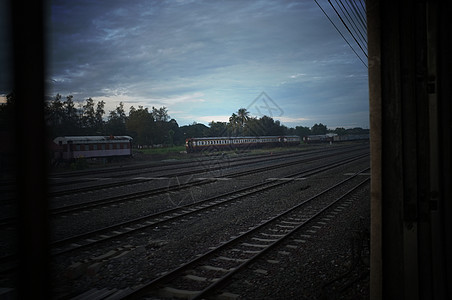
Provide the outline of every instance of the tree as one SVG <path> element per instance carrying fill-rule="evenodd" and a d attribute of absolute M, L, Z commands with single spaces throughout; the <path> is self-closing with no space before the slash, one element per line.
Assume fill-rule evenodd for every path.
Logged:
<path fill-rule="evenodd" d="M 243 128 L 248 120 L 249 120 L 249 112 L 244 108 L 240 108 L 237 113 L 237 118 L 241 128 Z"/>
<path fill-rule="evenodd" d="M 228 131 L 229 135 L 234 136 L 239 136 L 240 134 L 240 125 L 238 116 L 234 113 L 233 113 L 229 119 L 228 127 Z"/>
<path fill-rule="evenodd" d="M 325 135 L 327 132 L 327 127 L 321 123 L 317 124 L 315 124 L 311 129 L 311 133 L 314 135 Z"/>
<path fill-rule="evenodd" d="M 295 129 L 295 134 L 299 136 L 302 138 L 312 134 L 310 129 L 308 128 L 310 127 L 296 126 Z"/>
<path fill-rule="evenodd" d="M 63 135 L 75 135 L 79 133 L 80 131 L 80 117 L 78 113 L 78 111 L 75 107 L 75 104 L 73 100 L 73 97 L 74 96 L 70 95 L 66 97 L 66 101 L 63 102 L 63 108 L 64 120 L 63 129 L 62 129 L 64 133 Z"/>
<path fill-rule="evenodd" d="M 120 102 L 118 106 L 117 106 L 115 110 L 109 112 L 109 116 L 107 121 L 105 125 L 106 131 L 107 134 L 112 135 L 126 135 L 127 133 L 126 124 L 127 118 L 126 114 L 124 110 L 124 107 L 122 102 Z"/>
<path fill-rule="evenodd" d="M 152 116 L 156 122 L 168 122 L 168 121 L 170 118 L 169 114 L 168 116 L 168 111 L 166 107 L 164 106 L 158 109 L 154 107 L 152 107 Z"/>
<path fill-rule="evenodd" d="M 101 101 L 97 103 L 95 115 L 95 127 L 96 133 L 104 133 L 104 127 L 103 116 L 105 113 L 104 109 L 105 103 L 104 101 Z"/>
<path fill-rule="evenodd" d="M 341 136 L 346 134 L 346 132 L 345 128 L 341 127 L 337 127 L 339 128 L 336 128 L 333 132 Z"/>
<path fill-rule="evenodd" d="M 244 128 L 243 132 L 245 136 L 261 136 L 265 135 L 265 130 L 263 126 L 262 125 L 261 119 L 253 118 L 249 118 Z"/>
<path fill-rule="evenodd" d="M 209 136 L 208 135 L 209 128 L 203 124 L 200 124 L 195 122 L 192 124 L 179 127 L 174 136 L 175 143 L 179 144 L 183 144 L 187 138 L 192 138 Z"/>
<path fill-rule="evenodd" d="M 47 126 L 48 126 L 53 133 L 55 135 L 59 135 L 62 131 L 64 117 L 63 104 L 61 101 L 62 95 L 58 94 L 48 103 L 46 103 L 45 111 L 46 121 Z"/>
<path fill-rule="evenodd" d="M 82 119 L 81 117 L 82 124 L 81 124 L 85 134 L 94 134 L 95 129 L 96 125 L 96 115 L 94 107 L 94 101 L 92 98 L 88 98 L 87 100 L 86 98 L 86 104 L 82 106 Z"/>
<path fill-rule="evenodd" d="M 140 105 L 138 109 L 136 109 L 132 106 L 130 109 L 129 116 L 126 122 L 126 127 L 128 132 L 134 139 L 134 143 L 144 145 L 153 145 L 154 143 L 152 133 L 153 128 L 154 124 L 154 120 L 151 113 L 149 113 L 148 108 L 144 108 Z"/>
<path fill-rule="evenodd" d="M 207 135 L 210 136 L 215 137 L 219 137 L 227 135 L 227 123 L 225 122 L 217 122 L 213 121 L 209 123 L 209 127 Z"/>

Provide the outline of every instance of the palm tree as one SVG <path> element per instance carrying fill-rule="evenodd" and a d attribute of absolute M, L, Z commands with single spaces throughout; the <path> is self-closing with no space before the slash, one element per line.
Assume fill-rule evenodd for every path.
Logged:
<path fill-rule="evenodd" d="M 241 128 L 243 128 L 245 124 L 249 119 L 249 112 L 244 108 L 240 108 L 237 112 L 237 117 L 238 121 L 240 124 Z"/>
<path fill-rule="evenodd" d="M 239 120 L 237 115 L 234 112 L 229 119 L 229 124 L 232 136 L 237 136 L 239 124 Z"/>

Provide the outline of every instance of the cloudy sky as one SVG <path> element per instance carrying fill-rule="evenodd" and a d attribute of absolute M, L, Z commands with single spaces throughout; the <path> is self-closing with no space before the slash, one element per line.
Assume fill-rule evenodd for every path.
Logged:
<path fill-rule="evenodd" d="M 368 127 L 368 83 L 367 70 L 313 0 L 287 1 L 147 1 L 143 0 L 125 1 L 93 1 L 53 0 L 49 4 L 50 13 L 48 25 L 49 40 L 47 94 L 52 97 L 57 93 L 82 101 L 89 97 L 106 102 L 106 111 L 113 110 L 121 100 L 128 112 L 130 106 L 167 107 L 170 115 L 182 126 L 195 122 L 207 124 L 211 121 L 227 121 L 231 114 L 241 108 L 247 108 L 253 117 L 268 115 L 288 126 L 311 126 L 320 122 L 330 127 Z M 336 23 L 340 23 L 326 0 L 317 0 Z"/>

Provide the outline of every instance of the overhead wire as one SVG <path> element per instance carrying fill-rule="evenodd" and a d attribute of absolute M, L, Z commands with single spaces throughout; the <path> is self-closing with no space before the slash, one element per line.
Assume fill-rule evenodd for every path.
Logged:
<path fill-rule="evenodd" d="M 347 0 L 339 0 L 339 1 L 344 8 L 344 9 L 350 17 L 352 21 L 352 22 L 357 29 L 364 40 L 367 41 L 367 32 L 366 25 L 364 25 L 361 21 L 361 17 L 357 11 L 353 8 L 351 3 Z"/>
<path fill-rule="evenodd" d="M 354 13 L 350 13 L 345 6 L 341 0 L 335 0 L 336 3 L 346 19 L 348 23 L 356 35 L 357 37 L 363 45 L 367 53 L 367 44 L 366 40 L 361 31 L 356 24 L 352 15 Z"/>
<path fill-rule="evenodd" d="M 349 6 L 351 5 L 354 8 L 352 8 L 355 12 L 355 13 L 358 17 L 359 20 L 362 25 L 362 26 L 365 30 L 366 33 L 367 31 L 367 24 L 365 20 L 366 19 L 363 15 L 362 11 L 360 11 L 358 6 L 356 4 L 354 0 L 348 0 Z"/>
<path fill-rule="evenodd" d="M 368 57 L 367 53 L 366 52 L 362 47 L 360 43 L 358 42 L 356 38 L 351 31 L 339 13 L 331 2 L 332 1 L 328 0 L 329 3 L 333 9 L 334 10 L 341 21 L 352 37 L 355 41 L 366 57 Z"/>
<path fill-rule="evenodd" d="M 358 1 L 360 2 L 362 8 L 366 15 L 366 8 L 364 4 L 363 6 L 362 0 Z"/>
<path fill-rule="evenodd" d="M 361 57 L 358 54 L 347 39 L 345 37 L 336 25 L 331 19 L 322 7 L 318 2 L 317 0 L 314 0 L 317 5 L 321 10 L 327 18 L 344 40 L 349 46 L 358 58 L 363 64 L 367 69 L 368 67 Z M 367 53 L 366 56 L 367 58 Z"/>

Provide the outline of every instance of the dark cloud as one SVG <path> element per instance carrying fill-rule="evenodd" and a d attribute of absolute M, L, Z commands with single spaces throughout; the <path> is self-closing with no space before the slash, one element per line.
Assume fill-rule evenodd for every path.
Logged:
<path fill-rule="evenodd" d="M 79 97 L 104 97 L 113 107 L 120 100 L 133 104 L 138 103 L 149 106 L 160 104 L 177 113 L 171 116 L 181 119 L 180 123 L 196 121 L 196 109 L 203 112 L 199 119 L 205 118 L 206 113 L 214 116 L 219 104 L 233 112 L 245 106 L 264 90 L 284 107 L 288 119 L 308 119 L 310 114 L 350 106 L 349 111 L 365 111 L 367 106 L 367 71 L 315 5 L 307 1 L 134 1 L 125 3 L 121 1 L 60 1 L 51 2 L 49 69 L 49 93 L 73 94 Z"/>

